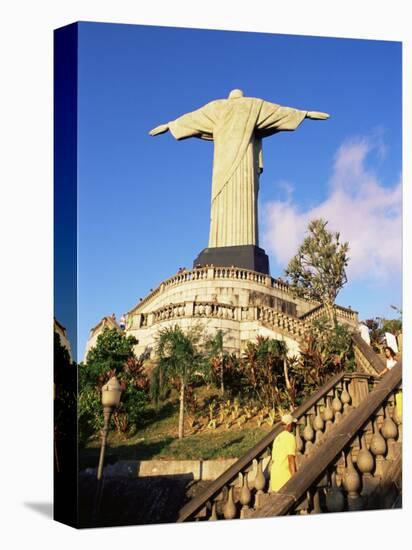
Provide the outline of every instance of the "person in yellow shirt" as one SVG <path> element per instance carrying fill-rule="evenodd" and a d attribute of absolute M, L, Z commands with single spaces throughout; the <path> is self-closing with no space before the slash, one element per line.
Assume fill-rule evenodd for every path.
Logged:
<path fill-rule="evenodd" d="M 289 480 L 296 471 L 296 463 L 295 459 L 296 453 L 296 441 L 293 432 L 293 427 L 297 420 L 291 414 L 287 414 L 281 417 L 281 421 L 284 426 L 284 430 L 275 438 L 272 450 L 272 464 L 270 472 L 270 490 L 276 492 Z"/>

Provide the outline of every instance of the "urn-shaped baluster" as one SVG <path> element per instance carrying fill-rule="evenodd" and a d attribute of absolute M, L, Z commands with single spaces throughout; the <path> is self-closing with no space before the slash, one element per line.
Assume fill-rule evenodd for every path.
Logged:
<path fill-rule="evenodd" d="M 313 422 L 313 426 L 316 431 L 320 431 L 323 430 L 324 426 L 324 421 L 321 415 L 320 410 L 320 405 L 317 405 L 316 408 L 317 413 Z"/>
<path fill-rule="evenodd" d="M 315 430 L 315 444 L 319 444 L 323 432 L 322 431 L 324 427 L 324 421 L 321 415 L 320 410 L 320 405 L 317 405 L 316 410 L 317 408 L 317 413 L 313 422 L 313 426 Z"/>
<path fill-rule="evenodd" d="M 347 467 L 343 479 L 343 485 L 348 494 L 349 497 L 354 498 L 358 497 L 358 492 L 360 488 L 361 484 L 360 477 L 353 464 L 351 453 L 349 450 L 347 457 Z"/>
<path fill-rule="evenodd" d="M 386 452 L 387 448 L 386 441 L 382 436 L 379 429 L 378 424 L 375 418 L 374 425 L 374 433 L 370 445 L 370 449 L 371 453 L 375 456 L 376 460 L 375 461 L 376 465 L 374 475 L 377 478 L 382 477 L 383 473 L 384 473 L 383 464 L 385 461 L 384 456 Z"/>
<path fill-rule="evenodd" d="M 212 312 L 212 308 L 211 304 L 207 304 L 205 308 L 206 315 L 209 316 L 210 316 Z"/>
<path fill-rule="evenodd" d="M 347 381 L 343 381 L 343 390 L 341 394 L 340 399 L 343 405 L 343 409 L 344 413 L 348 411 L 349 405 L 351 401 L 350 395 L 347 389 Z"/>
<path fill-rule="evenodd" d="M 296 449 L 298 453 L 302 453 L 304 446 L 302 438 L 300 432 L 300 427 L 298 423 L 296 426 Z"/>
<path fill-rule="evenodd" d="M 314 431 L 312 427 L 310 418 L 310 414 L 306 414 L 306 425 L 303 431 L 303 437 L 306 443 L 305 446 L 305 452 L 308 452 L 312 444 L 312 443 L 314 436 Z"/>
<path fill-rule="evenodd" d="M 251 492 L 249 488 L 248 483 L 247 475 L 243 475 L 243 481 L 242 488 L 241 488 L 239 500 L 243 507 L 248 507 L 251 501 Z"/>
<path fill-rule="evenodd" d="M 357 466 L 361 473 L 366 477 L 370 477 L 373 471 L 375 466 L 375 462 L 374 458 L 372 454 L 368 449 L 364 435 L 362 435 L 361 442 L 361 448 L 358 454 L 357 459 Z"/>
<path fill-rule="evenodd" d="M 335 388 L 334 393 L 334 398 L 332 401 L 332 407 L 335 414 L 335 418 L 337 422 L 338 421 L 341 415 L 342 408 L 343 406 L 341 401 L 339 398 L 337 390 Z"/>
<path fill-rule="evenodd" d="M 266 483 L 266 480 L 262 470 L 262 461 L 258 459 L 257 464 L 257 471 L 254 482 L 255 489 L 258 491 L 263 491 L 264 488 Z"/>
<path fill-rule="evenodd" d="M 234 519 L 236 515 L 236 506 L 233 500 L 233 487 L 232 485 L 229 489 L 227 500 L 224 506 L 223 507 L 223 514 L 225 519 Z"/>
<path fill-rule="evenodd" d="M 374 425 L 374 433 L 371 442 L 370 446 L 370 450 L 375 456 L 384 455 L 386 452 L 386 448 L 387 448 L 385 439 L 382 436 L 378 427 L 377 421 L 375 418 Z"/>
<path fill-rule="evenodd" d="M 387 441 L 388 449 L 387 459 L 393 460 L 395 456 L 394 451 L 395 440 L 398 434 L 398 430 L 397 426 L 390 416 L 389 409 L 389 405 L 387 405 L 385 409 L 385 418 L 383 423 L 381 427 L 381 433 Z"/>
<path fill-rule="evenodd" d="M 396 438 L 397 436 L 397 431 L 398 433 L 397 427 L 395 423 L 390 416 L 389 412 L 389 408 L 388 405 L 385 409 L 385 418 L 381 427 L 381 433 L 383 437 L 387 440 L 392 440 Z"/>
<path fill-rule="evenodd" d="M 323 417 L 325 421 L 326 425 L 325 429 L 328 430 L 332 424 L 332 422 L 334 417 L 334 413 L 333 409 L 331 405 L 330 399 L 328 396 L 326 399 L 326 406 L 323 413 Z"/>

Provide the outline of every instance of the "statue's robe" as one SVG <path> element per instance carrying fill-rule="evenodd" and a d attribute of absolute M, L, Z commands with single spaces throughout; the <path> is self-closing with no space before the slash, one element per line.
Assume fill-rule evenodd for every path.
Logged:
<path fill-rule="evenodd" d="M 259 184 L 259 174 L 263 171 L 261 139 L 280 131 L 295 130 L 305 118 L 307 112 L 271 103 L 257 98 L 243 97 L 239 98 L 215 100 L 195 111 L 184 115 L 169 123 L 169 130 L 177 140 L 193 137 L 214 141 L 214 151 L 209 248 L 214 247 L 246 245 L 258 245 L 258 230 L 257 207 Z"/>

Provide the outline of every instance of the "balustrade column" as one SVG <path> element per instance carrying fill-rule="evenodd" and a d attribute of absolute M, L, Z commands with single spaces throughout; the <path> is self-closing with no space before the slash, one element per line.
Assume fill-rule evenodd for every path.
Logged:
<path fill-rule="evenodd" d="M 318 403 L 315 405 L 316 415 L 313 422 L 313 427 L 315 430 L 315 445 L 319 445 L 321 441 L 321 439 L 323 435 L 324 421 L 321 415 L 320 411 L 321 403 Z"/>
<path fill-rule="evenodd" d="M 312 447 L 315 434 L 315 433 L 312 426 L 310 417 L 310 413 L 306 413 L 306 425 L 303 431 L 303 437 L 305 441 L 305 455 L 308 455 Z"/>
<path fill-rule="evenodd" d="M 343 406 L 341 401 L 339 398 L 337 389 L 335 387 L 334 392 L 334 398 L 332 401 L 332 408 L 334 412 L 335 416 L 335 421 L 338 423 L 342 415 L 342 410 Z"/>
<path fill-rule="evenodd" d="M 359 492 L 361 486 L 361 482 L 360 477 L 354 465 L 350 448 L 347 455 L 347 464 L 343 478 L 343 485 L 348 495 L 348 509 L 352 511 L 358 510 L 362 509 L 363 505 Z"/>
<path fill-rule="evenodd" d="M 366 439 L 365 433 L 363 433 L 361 439 L 361 448 L 358 455 L 357 460 L 357 466 L 362 476 L 362 495 L 367 499 L 369 498 L 376 486 L 376 480 L 372 475 L 375 468 L 375 459 L 373 455 L 370 451 L 367 444 Z"/>
<path fill-rule="evenodd" d="M 262 462 L 259 458 L 257 461 L 257 468 L 256 475 L 254 481 L 254 486 L 257 492 L 256 491 L 255 499 L 254 508 L 257 509 L 262 505 L 262 498 L 264 493 L 264 489 L 266 484 L 266 480 L 262 470 Z"/>
<path fill-rule="evenodd" d="M 374 478 L 382 478 L 384 471 L 384 463 L 385 459 L 384 456 L 386 453 L 387 448 L 385 439 L 381 435 L 377 419 L 375 419 L 374 424 L 374 433 L 371 442 L 370 446 L 370 450 L 375 457 L 375 467 Z"/>
<path fill-rule="evenodd" d="M 386 440 L 388 448 L 387 459 L 392 461 L 395 457 L 394 449 L 395 443 L 395 438 L 397 437 L 398 433 L 397 427 L 395 423 L 392 419 L 390 415 L 389 408 L 389 404 L 387 404 L 385 408 L 385 417 L 383 423 L 381 427 L 381 434 Z"/>

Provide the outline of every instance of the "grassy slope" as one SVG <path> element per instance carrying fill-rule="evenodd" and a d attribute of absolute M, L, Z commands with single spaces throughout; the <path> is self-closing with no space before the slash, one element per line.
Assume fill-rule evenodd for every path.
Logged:
<path fill-rule="evenodd" d="M 193 459 L 237 458 L 242 456 L 262 438 L 272 428 L 267 422 L 258 427 L 255 417 L 239 427 L 236 423 L 227 430 L 223 425 L 213 429 L 209 428 L 195 429 L 186 426 L 184 439 L 179 441 L 177 436 L 178 420 L 178 403 L 174 395 L 157 411 L 152 408 L 148 409 L 142 424 L 132 436 L 119 434 L 112 430 L 109 435 L 106 456 L 109 462 L 121 459 L 138 460 L 161 459 L 174 459 L 178 460 Z M 89 442 L 88 446 L 80 451 L 80 467 L 95 465 L 98 460 L 100 441 L 96 438 Z M 198 422 L 198 427 L 201 423 L 206 426 L 207 402 L 215 396 L 203 390 L 201 394 L 203 422 Z"/>

